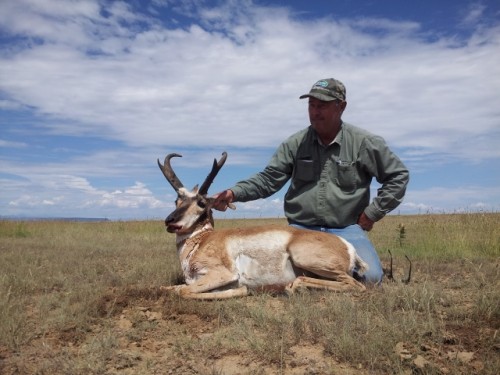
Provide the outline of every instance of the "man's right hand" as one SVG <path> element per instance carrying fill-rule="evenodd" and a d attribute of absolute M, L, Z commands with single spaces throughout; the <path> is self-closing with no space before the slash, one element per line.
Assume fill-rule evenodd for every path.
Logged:
<path fill-rule="evenodd" d="M 360 216 L 357 223 L 361 226 L 362 229 L 366 231 L 370 231 L 373 227 L 374 225 L 374 221 L 372 220 L 363 212 Z"/>
<path fill-rule="evenodd" d="M 234 193 L 230 190 L 228 189 L 214 195 L 213 198 L 215 198 L 215 202 L 214 203 L 213 208 L 220 211 L 226 211 L 228 207 L 234 210 L 236 208 L 232 202 L 234 198 Z"/>

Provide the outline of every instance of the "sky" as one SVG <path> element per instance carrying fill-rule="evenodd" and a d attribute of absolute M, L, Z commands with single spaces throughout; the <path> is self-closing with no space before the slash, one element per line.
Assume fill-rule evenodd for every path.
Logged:
<path fill-rule="evenodd" d="M 159 169 L 156 161 L 175 151 L 184 157 L 171 160 L 174 170 L 187 188 L 204 181 L 214 159 L 227 150 L 228 158 L 208 193 L 214 194 L 263 169 L 280 143 L 290 135 L 308 126 L 307 100 L 298 100 L 317 80 L 331 77 L 341 80 L 347 88 L 347 105 L 343 120 L 383 137 L 410 170 L 411 180 L 403 203 L 392 214 L 413 214 L 500 211 L 500 1 L 431 0 L 411 1 L 392 0 L 254 1 L 157 0 L 143 1 L 57 0 L 0 0 L 0 217 L 85 217 L 123 220 L 164 218 L 172 211 L 176 195 Z M 283 217 L 284 189 L 269 198 L 237 204 L 237 210 L 217 213 L 218 218 Z M 380 185 L 374 180 L 372 187 L 373 196 Z"/>

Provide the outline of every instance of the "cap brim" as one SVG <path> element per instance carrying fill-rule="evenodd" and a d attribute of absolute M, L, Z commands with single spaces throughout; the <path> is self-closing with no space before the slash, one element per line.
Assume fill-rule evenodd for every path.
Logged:
<path fill-rule="evenodd" d="M 312 97 L 322 101 L 331 101 L 340 100 L 340 99 L 322 94 L 318 93 L 307 93 L 309 94 L 305 94 L 299 97 L 301 99 L 308 98 Z"/>

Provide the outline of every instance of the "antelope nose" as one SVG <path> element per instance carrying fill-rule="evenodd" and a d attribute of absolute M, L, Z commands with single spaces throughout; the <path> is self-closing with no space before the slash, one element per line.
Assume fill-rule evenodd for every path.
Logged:
<path fill-rule="evenodd" d="M 170 215 L 166 217 L 165 221 L 165 225 L 167 225 L 167 226 L 171 223 L 176 221 L 175 216 L 171 214 Z"/>

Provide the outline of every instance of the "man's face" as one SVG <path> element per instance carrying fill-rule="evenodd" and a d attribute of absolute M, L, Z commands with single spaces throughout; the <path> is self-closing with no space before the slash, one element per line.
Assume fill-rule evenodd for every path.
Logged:
<path fill-rule="evenodd" d="M 311 124 L 315 129 L 319 129 L 327 127 L 336 127 L 340 123 L 340 119 L 343 111 L 345 107 L 345 102 L 333 101 L 322 101 L 316 98 L 310 97 L 308 105 L 309 116 Z"/>

